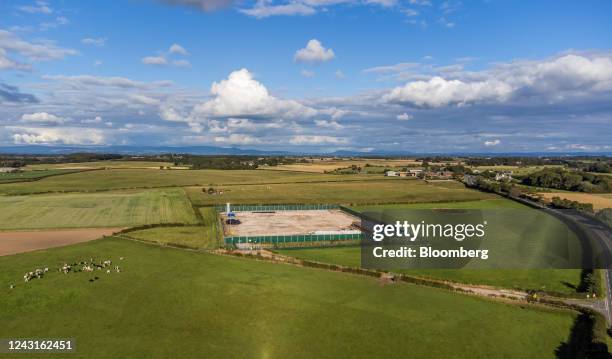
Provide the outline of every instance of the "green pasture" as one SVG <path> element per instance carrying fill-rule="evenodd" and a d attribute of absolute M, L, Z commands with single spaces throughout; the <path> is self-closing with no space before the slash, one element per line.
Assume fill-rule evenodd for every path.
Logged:
<path fill-rule="evenodd" d="M 537 354 L 537 358 L 553 358 L 558 347 L 568 340 L 576 314 L 568 311 L 497 302 L 438 289 L 407 284 L 383 285 L 376 279 L 316 269 L 297 267 L 167 248 L 120 239 L 109 238 L 77 245 L 0 258 L 0 338 L 75 338 L 77 351 L 70 358 L 167 357 L 248 358 L 406 358 L 406 353 L 415 358 L 468 358 L 523 357 L 528 353 Z M 121 268 L 121 273 L 99 271 L 63 274 L 54 270 L 61 264 L 91 259 L 110 259 Z M 52 270 L 43 278 L 23 283 L 23 272 L 46 266 Z M 37 355 L 54 358 L 57 354 Z"/>
<path fill-rule="evenodd" d="M 216 186 L 234 184 L 291 183 L 300 182 L 336 181 L 382 179 L 380 175 L 330 175 L 315 173 L 257 170 L 170 170 L 148 169 L 109 169 L 111 170 L 88 171 L 47 178 L 33 183 L 11 183 L 0 185 L 0 194 L 26 194 L 52 192 L 80 192 L 101 191 L 117 189 L 147 188 L 181 186 Z"/>
<path fill-rule="evenodd" d="M 364 212 L 372 211 L 391 210 L 391 213 L 410 213 L 408 212 L 395 212 L 400 210 L 441 208 L 460 209 L 502 209 L 502 214 L 507 210 L 511 211 L 508 216 L 496 216 L 497 221 L 501 219 L 505 223 L 497 223 L 496 230 L 492 237 L 495 241 L 489 240 L 486 246 L 492 258 L 494 253 L 516 253 L 516 248 L 529 248 L 522 251 L 526 257 L 497 258 L 494 263 L 506 268 L 512 268 L 513 261 L 528 260 L 538 260 L 526 256 L 533 256 L 540 252 L 547 253 L 538 238 L 548 238 L 548 231 L 561 229 L 557 219 L 546 215 L 507 199 L 498 198 L 488 200 L 453 203 L 430 203 L 370 206 L 357 206 L 352 209 Z M 398 269 L 393 271 L 420 276 L 472 284 L 484 284 L 498 287 L 540 290 L 562 294 L 574 294 L 580 282 L 581 270 L 567 269 L 467 269 Z M 361 263 L 360 247 L 341 247 L 339 248 L 292 249 L 279 250 L 280 253 L 305 259 L 359 267 Z M 574 234 L 569 232 L 568 241 L 579 252 L 578 242 Z M 528 211 L 534 211 L 533 216 L 540 216 L 536 222 L 527 220 L 532 217 Z M 513 268 L 525 268 L 520 265 Z"/>
<path fill-rule="evenodd" d="M 0 184 L 4 183 L 26 181 L 31 181 L 40 179 L 46 177 L 66 174 L 78 172 L 80 171 L 78 170 L 60 169 L 52 169 L 48 170 L 42 170 L 26 171 L 14 173 L 0 173 Z"/>
<path fill-rule="evenodd" d="M 10 196 L 0 196 L 0 230 L 42 229 L 47 228 L 124 227 L 161 223 L 181 223 L 192 224 L 198 221 L 183 189 L 166 189 L 161 190 L 110 192 L 85 194 L 81 193 Z"/>
<path fill-rule="evenodd" d="M 186 189 L 188 195 L 192 202 L 198 205 L 204 205 L 223 204 L 227 202 L 235 203 L 262 204 L 285 203 L 326 203 L 349 204 L 398 202 L 429 202 L 452 201 L 464 201 L 496 198 L 496 196 L 470 189 L 465 188 L 463 184 L 456 182 L 449 182 L 429 183 L 420 180 L 404 179 L 378 179 L 377 180 L 349 182 L 333 182 L 302 184 L 287 184 L 242 186 L 238 185 L 220 187 L 224 194 L 210 194 L 203 192 L 201 187 L 190 187 Z M 277 173 L 286 173 L 278 170 Z"/>
<path fill-rule="evenodd" d="M 102 161 L 67 163 L 37 164 L 27 165 L 26 170 L 52 169 L 75 168 L 92 169 L 103 168 L 126 169 L 143 168 L 141 169 L 151 168 L 156 169 L 161 166 L 166 167 L 170 166 L 171 168 L 175 163 L 159 161 L 136 161 L 114 160 L 102 160 Z"/>
<path fill-rule="evenodd" d="M 174 227 L 157 227 L 128 232 L 124 236 L 135 239 L 165 245 L 180 246 L 197 249 L 213 249 L 219 247 L 219 238 L 214 235 L 210 228 L 202 226 L 178 226 Z"/>
<path fill-rule="evenodd" d="M 182 246 L 197 249 L 214 249 L 222 246 L 222 230 L 219 226 L 218 216 L 216 210 L 210 207 L 204 207 L 199 209 L 201 216 L 201 222 L 199 226 L 162 226 L 126 232 L 123 236 L 129 238 L 166 245 Z"/>
<path fill-rule="evenodd" d="M 567 269 L 464 269 L 398 269 L 393 272 L 402 273 L 427 278 L 452 281 L 465 284 L 484 285 L 503 288 L 526 290 L 542 290 L 562 294 L 574 294 L 580 282 L 581 270 Z M 275 251 L 281 254 L 291 256 L 302 259 L 355 267 L 360 267 L 361 263 L 360 247 L 346 247 L 309 248 L 299 249 L 280 249 Z"/>

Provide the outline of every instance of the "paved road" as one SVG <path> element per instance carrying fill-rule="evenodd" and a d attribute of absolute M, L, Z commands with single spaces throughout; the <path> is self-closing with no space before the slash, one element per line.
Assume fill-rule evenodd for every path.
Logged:
<path fill-rule="evenodd" d="M 544 210 L 560 218 L 562 218 L 579 226 L 582 231 L 581 235 L 585 236 L 594 243 L 598 243 L 601 247 L 603 256 L 603 266 L 605 277 L 606 287 L 606 291 L 604 300 L 594 301 L 588 302 L 584 301 L 580 301 L 581 305 L 587 306 L 600 312 L 605 315 L 609 326 L 612 326 L 612 231 L 599 221 L 577 211 L 555 209 L 545 206 L 540 203 L 520 198 L 513 198 L 513 199 Z"/>

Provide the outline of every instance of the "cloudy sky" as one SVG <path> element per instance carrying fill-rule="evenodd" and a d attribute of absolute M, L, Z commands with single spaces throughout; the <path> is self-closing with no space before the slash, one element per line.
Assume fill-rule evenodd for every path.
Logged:
<path fill-rule="evenodd" d="M 120 1 L 34 0 L 0 1 L 0 146 L 41 144 L 52 145 L 216 146 L 298 151 L 515 152 L 612 152 L 612 1 L 542 1 L 326 0 L 130 0 Z"/>

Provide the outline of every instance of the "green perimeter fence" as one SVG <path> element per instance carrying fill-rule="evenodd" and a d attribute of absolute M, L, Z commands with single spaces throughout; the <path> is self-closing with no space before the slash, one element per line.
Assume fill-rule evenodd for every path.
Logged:
<path fill-rule="evenodd" d="M 230 246 L 238 244 L 257 244 L 268 243 L 272 244 L 289 243 L 333 241 L 360 240 L 364 238 L 362 233 L 338 233 L 334 234 L 317 234 L 285 235 L 253 236 L 232 236 L 224 237 L 224 242 L 226 246 Z M 320 210 L 339 209 L 355 216 L 360 217 L 359 213 L 338 204 L 241 204 L 231 205 L 230 203 L 231 210 L 235 212 L 245 211 L 254 212 L 284 211 L 301 210 Z M 225 212 L 226 206 L 222 205 L 218 205 L 214 208 L 219 212 Z"/>
<path fill-rule="evenodd" d="M 264 236 L 239 236 L 225 237 L 224 240 L 226 245 L 232 245 L 249 243 L 252 244 L 271 243 L 275 244 L 280 243 L 290 243 L 309 242 L 330 241 L 359 240 L 363 239 L 363 233 L 343 233 L 341 234 L 316 234 L 294 235 Z"/>
<path fill-rule="evenodd" d="M 278 211 L 305 210 L 320 210 L 337 209 L 341 207 L 336 204 L 238 204 L 234 205 L 230 204 L 230 209 L 235 212 L 245 211 L 252 212 Z M 226 206 L 222 205 L 219 205 L 215 207 L 217 211 L 222 212 L 226 211 Z"/>

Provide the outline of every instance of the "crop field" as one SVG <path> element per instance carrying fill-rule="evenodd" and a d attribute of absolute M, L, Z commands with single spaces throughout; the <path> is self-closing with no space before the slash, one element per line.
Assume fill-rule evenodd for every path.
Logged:
<path fill-rule="evenodd" d="M 573 201 L 577 201 L 581 203 L 588 203 L 592 204 L 595 211 L 600 210 L 604 208 L 612 208 L 612 194 L 591 194 L 587 193 L 567 192 L 543 192 L 539 193 L 545 197 L 546 199 L 550 200 L 554 197 L 559 197 L 563 199 L 567 199 Z"/>
<path fill-rule="evenodd" d="M 474 170 L 478 170 L 482 172 L 487 170 L 496 171 L 512 171 L 514 175 L 525 175 L 542 170 L 546 168 L 560 168 L 564 166 L 560 165 L 556 165 L 528 166 L 524 166 L 498 165 L 496 166 L 472 166 L 471 169 Z"/>
<path fill-rule="evenodd" d="M 523 289 L 543 290 L 563 294 L 573 294 L 580 281 L 581 270 L 503 269 L 462 269 L 458 270 L 444 269 L 402 269 L 396 271 L 419 276 L 453 281 L 471 284 L 484 284 L 499 287 Z M 358 206 L 352 209 L 365 212 L 374 210 L 378 211 L 386 209 L 396 210 L 401 209 L 457 208 L 468 209 L 523 209 L 527 211 L 536 211 L 509 200 L 498 198 L 499 199 L 456 203 L 427 203 L 400 205 Z M 339 264 L 356 267 L 360 266 L 361 255 L 359 247 L 343 247 L 339 248 L 295 249 L 279 250 L 279 253 L 305 259 Z M 524 239 L 523 232 L 516 232 L 512 230 L 505 230 L 495 234 L 496 241 L 490 241 L 488 247 L 492 254 L 497 250 L 501 253 L 507 253 L 507 249 L 517 245 Z M 540 253 L 534 238 L 547 235 L 552 228 L 559 229 L 556 218 L 547 216 L 537 221 L 538 225 L 529 231 L 531 244 L 530 253 Z M 507 216 L 506 228 L 520 228 L 525 225 L 523 216 Z M 571 232 L 568 240 L 576 246 L 578 242 Z M 495 260 L 500 264 L 503 260 Z"/>
<path fill-rule="evenodd" d="M 255 185 L 247 186 L 224 186 L 217 189 L 223 189 L 223 194 L 210 195 L 203 192 L 201 187 L 190 187 L 186 189 L 189 197 L 195 204 L 202 205 L 223 204 L 227 202 L 236 203 L 261 204 L 288 203 L 323 203 L 356 204 L 399 202 L 429 202 L 452 201 L 465 201 L 496 198 L 496 196 L 466 188 L 461 184 L 457 182 L 428 183 L 420 180 L 404 179 L 381 179 L 379 176 L 377 180 L 350 182 L 337 182 L 302 184 Z"/>
<path fill-rule="evenodd" d="M 49 170 L 42 170 L 26 171 L 14 173 L 0 173 L 0 184 L 12 182 L 31 181 L 39 179 L 46 177 L 67 174 L 72 173 L 79 172 L 79 170 L 57 169 L 51 169 Z"/>
<path fill-rule="evenodd" d="M 124 169 L 159 169 L 160 166 L 167 167 L 174 167 L 174 163 L 169 162 L 151 161 L 125 161 L 105 160 L 103 161 L 68 163 L 40 164 L 29 165 L 24 169 L 29 170 L 52 169 L 96 169 L 101 168 Z"/>
<path fill-rule="evenodd" d="M 77 345 L 76 358 L 150 357 L 193 357 L 226 358 L 233 353 L 243 357 L 296 358 L 327 357 L 368 357 L 405 358 L 405 352 L 414 357 L 462 358 L 491 357 L 522 357 L 527 353 L 537 353 L 539 358 L 555 358 L 555 349 L 568 340 L 576 314 L 568 311 L 497 302 L 438 289 L 405 284 L 381 285 L 377 280 L 348 274 L 226 257 L 161 247 L 119 239 L 110 238 L 71 246 L 0 258 L 0 306 L 2 310 L 1 338 L 29 337 L 75 338 Z M 61 263 L 78 261 L 90 257 L 110 260 L 121 266 L 121 273 L 58 273 L 54 269 Z M 45 265 L 53 269 L 43 278 L 23 283 L 23 273 Z"/>
<path fill-rule="evenodd" d="M 96 193 L 92 194 L 76 193 L 58 195 L 0 196 L 0 230 L 25 229 L 65 228 L 104 227 L 124 227 L 155 223 L 196 223 L 197 219 L 193 210 L 182 189 L 158 190 Z"/>
<path fill-rule="evenodd" d="M 423 162 L 412 159 L 401 160 L 383 159 L 363 159 L 355 160 L 351 159 L 344 160 L 340 159 L 328 160 L 318 160 L 316 159 L 312 161 L 314 162 L 289 164 L 276 166 L 262 167 L 264 169 L 283 171 L 296 171 L 322 173 L 326 171 L 332 171 L 339 168 L 351 167 L 352 166 L 365 167 L 367 163 L 372 166 L 385 167 L 418 166 Z"/>
<path fill-rule="evenodd" d="M 50 192 L 99 191 L 118 189 L 145 188 L 181 186 L 211 186 L 239 184 L 286 183 L 328 181 L 379 180 L 383 178 L 379 175 L 330 175 L 311 173 L 253 170 L 174 170 L 130 169 L 117 169 L 113 170 L 93 171 L 82 172 L 46 178 L 35 183 L 9 183 L 0 186 L 0 194 L 25 194 Z"/>

